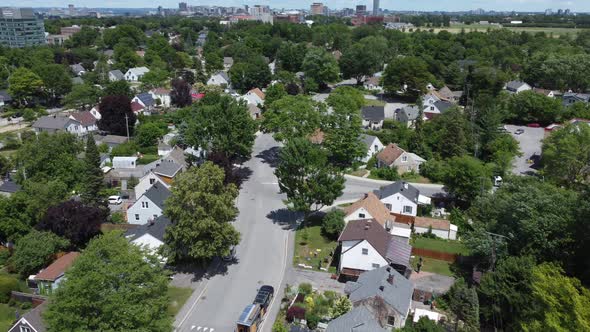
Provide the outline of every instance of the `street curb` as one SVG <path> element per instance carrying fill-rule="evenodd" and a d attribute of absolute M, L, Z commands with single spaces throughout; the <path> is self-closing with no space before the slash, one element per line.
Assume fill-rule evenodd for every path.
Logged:
<path fill-rule="evenodd" d="M 378 184 L 382 184 L 386 185 L 394 183 L 396 181 L 391 181 L 381 180 L 371 179 L 363 177 L 354 176 L 352 175 L 346 174 L 343 176 L 347 179 L 363 181 Z"/>

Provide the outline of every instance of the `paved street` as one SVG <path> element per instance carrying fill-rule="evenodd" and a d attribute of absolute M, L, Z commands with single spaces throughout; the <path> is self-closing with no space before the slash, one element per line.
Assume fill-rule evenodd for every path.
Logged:
<path fill-rule="evenodd" d="M 544 128 L 532 128 L 524 126 L 505 125 L 507 131 L 519 142 L 519 146 L 522 153 L 522 157 L 516 157 L 513 163 L 513 174 L 520 175 L 535 173 L 537 170 L 530 166 L 535 166 L 526 162 L 528 160 L 536 157 L 536 163 L 540 157 L 542 148 L 542 140 L 544 137 Z M 522 134 L 518 135 L 514 133 L 519 129 L 525 130 Z"/>

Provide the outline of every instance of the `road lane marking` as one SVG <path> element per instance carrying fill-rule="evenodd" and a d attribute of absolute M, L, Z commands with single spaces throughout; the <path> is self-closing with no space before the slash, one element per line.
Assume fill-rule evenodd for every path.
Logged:
<path fill-rule="evenodd" d="M 196 305 L 199 301 L 204 293 L 207 289 L 209 281 L 208 279 L 202 291 L 191 306 L 183 318 L 178 325 L 179 330 L 192 312 Z M 199 326 L 197 331 L 198 331 L 202 328 L 200 327 Z"/>
<path fill-rule="evenodd" d="M 260 184 L 267 185 L 278 185 L 278 182 L 263 182 Z"/>
<path fill-rule="evenodd" d="M 279 283 L 277 289 L 277 293 L 281 290 L 281 286 L 283 282 L 286 273 L 287 259 L 289 247 L 288 245 L 289 243 L 289 233 L 285 233 L 285 247 L 283 259 L 283 272 Z M 276 299 L 280 295 L 276 294 L 273 297 L 266 316 L 260 325 L 260 329 L 258 330 L 262 331 L 263 327 L 269 316 L 273 306 Z"/>

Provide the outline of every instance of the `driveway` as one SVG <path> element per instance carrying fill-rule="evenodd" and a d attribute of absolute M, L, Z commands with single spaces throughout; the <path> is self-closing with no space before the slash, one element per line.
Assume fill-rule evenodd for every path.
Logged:
<path fill-rule="evenodd" d="M 518 175 L 524 175 L 538 172 L 535 168 L 538 166 L 538 161 L 540 157 L 542 148 L 542 141 L 544 137 L 544 128 L 533 128 L 522 126 L 506 125 L 505 127 L 510 134 L 518 141 L 522 156 L 516 157 L 513 163 L 512 173 Z M 525 130 L 522 134 L 518 135 L 514 133 L 519 129 Z M 527 161 L 531 159 L 535 160 L 537 164 L 529 164 Z"/>

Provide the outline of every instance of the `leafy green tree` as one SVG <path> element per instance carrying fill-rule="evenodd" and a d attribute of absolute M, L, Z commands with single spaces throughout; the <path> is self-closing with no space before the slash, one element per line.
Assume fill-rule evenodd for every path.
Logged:
<path fill-rule="evenodd" d="M 115 28 L 111 29 L 105 29 L 103 34 L 103 38 L 105 45 L 109 48 L 113 48 L 122 41 L 126 43 L 129 47 L 133 48 L 139 45 L 145 38 L 145 34 L 139 28 L 134 25 L 128 24 L 118 24 Z"/>
<path fill-rule="evenodd" d="M 209 161 L 198 167 L 194 167 L 183 173 L 176 179 L 171 189 L 172 193 L 166 202 L 165 215 L 171 219 L 172 225 L 167 229 L 165 237 L 165 253 L 174 262 L 185 260 L 207 261 L 217 256 L 225 256 L 230 254 L 230 247 L 239 243 L 240 235 L 231 223 L 237 215 L 235 200 L 238 194 L 238 190 L 234 184 L 224 185 L 225 174 L 223 170 Z"/>
<path fill-rule="evenodd" d="M 14 254 L 11 259 L 11 263 L 19 274 L 23 277 L 27 277 L 32 274 L 36 274 L 40 269 L 45 267 L 50 264 L 53 259 L 55 254 L 68 247 L 69 243 L 68 241 L 50 232 L 42 232 L 34 230 L 21 238 L 16 242 Z"/>
<path fill-rule="evenodd" d="M 148 122 L 142 124 L 137 128 L 135 136 L 135 142 L 141 147 L 147 147 L 154 146 L 158 141 L 166 132 L 157 123 L 153 122 Z"/>
<path fill-rule="evenodd" d="M 71 91 L 72 87 L 72 82 L 69 74 L 64 67 L 64 66 L 56 64 L 49 64 L 37 68 L 36 72 L 39 76 L 42 79 L 45 93 L 47 93 L 48 97 L 54 102 L 60 97 L 65 95 Z"/>
<path fill-rule="evenodd" d="M 325 151 L 305 138 L 295 138 L 288 141 L 279 154 L 279 164 L 275 171 L 281 192 L 286 194 L 287 198 L 286 202 L 292 210 L 304 212 L 306 219 L 314 207 L 317 211 L 324 206 L 332 204 L 342 193 L 344 186 L 344 177 L 329 166 L 327 156 Z"/>
<path fill-rule="evenodd" d="M 285 87 L 282 83 L 276 83 L 274 84 L 269 86 L 266 91 L 265 96 L 265 104 L 268 109 L 268 105 L 270 105 L 274 102 L 281 99 L 287 95 L 287 93 Z"/>
<path fill-rule="evenodd" d="M 158 68 L 154 68 L 142 76 L 140 80 L 144 89 L 151 89 L 155 88 L 160 87 L 169 79 L 170 75 L 168 71 Z"/>
<path fill-rule="evenodd" d="M 465 283 L 464 279 L 458 279 L 451 287 L 445 296 L 446 297 L 449 308 L 455 317 L 455 330 L 457 332 L 459 320 L 465 322 L 462 331 L 479 331 L 479 304 L 477 294 L 475 288 L 471 288 Z"/>
<path fill-rule="evenodd" d="M 332 55 L 322 48 L 310 48 L 307 52 L 303 60 L 302 69 L 305 74 L 306 79 L 312 79 L 319 84 L 324 85 L 337 80 L 339 76 L 339 69 L 338 64 Z"/>
<path fill-rule="evenodd" d="M 476 197 L 482 195 L 490 189 L 492 185 L 491 180 L 491 172 L 488 166 L 477 159 L 466 155 L 461 157 L 454 157 L 448 160 L 447 165 L 447 170 L 444 177 L 443 182 L 451 194 L 461 201 L 468 203 Z"/>
<path fill-rule="evenodd" d="M 4 155 L 0 155 L 0 177 L 2 177 L 6 174 L 11 170 L 12 164 L 10 160 L 5 156 Z"/>
<path fill-rule="evenodd" d="M 66 330 L 87 331 L 119 331 L 128 330 L 153 332 L 171 330 L 172 320 L 167 311 L 169 303 L 167 294 L 168 278 L 161 265 L 159 258 L 145 250 L 129 242 L 117 232 L 110 232 L 92 240 L 84 251 L 66 273 L 66 279 L 55 293 L 44 315 L 49 332 Z"/>
<path fill-rule="evenodd" d="M 84 175 L 80 192 L 80 196 L 83 202 L 94 207 L 106 207 L 105 197 L 100 194 L 104 187 L 104 174 L 100 166 L 100 155 L 95 141 L 93 135 L 88 135 L 86 143 L 86 149 L 84 159 Z"/>
<path fill-rule="evenodd" d="M 444 326 L 439 325 L 434 321 L 425 316 L 421 316 L 415 324 L 408 326 L 407 325 L 400 330 L 400 332 L 443 332 L 447 331 L 442 327 Z"/>
<path fill-rule="evenodd" d="M 535 122 L 547 125 L 557 121 L 559 121 L 563 107 L 560 100 L 548 97 L 532 91 L 524 91 L 514 95 L 510 98 L 509 107 L 510 110 L 515 122 L 523 124 Z"/>
<path fill-rule="evenodd" d="M 103 92 L 102 95 L 105 96 L 119 95 L 126 96 L 130 98 L 134 97 L 128 82 L 124 80 L 118 80 L 120 81 L 115 81 L 108 83 L 105 87 L 102 92 Z"/>
<path fill-rule="evenodd" d="M 204 58 L 205 58 L 205 62 L 206 70 L 210 74 L 217 70 L 223 69 L 223 59 L 220 54 L 216 52 L 213 52 L 209 53 L 205 53 Z"/>
<path fill-rule="evenodd" d="M 233 87 L 244 93 L 254 88 L 262 88 L 267 86 L 271 81 L 271 73 L 268 66 L 262 57 L 258 56 L 247 60 L 235 63 L 229 71 L 229 75 Z"/>
<path fill-rule="evenodd" d="M 273 136 L 276 140 L 284 142 L 297 137 L 307 137 L 316 131 L 320 126 L 323 110 L 322 106 L 318 105 L 310 98 L 306 96 L 286 96 L 268 105 L 268 110 L 265 112 L 262 126 L 266 132 L 274 132 Z"/>
<path fill-rule="evenodd" d="M 123 72 L 125 72 L 130 68 L 136 67 L 140 65 L 142 61 L 141 57 L 135 53 L 134 49 L 133 49 L 127 45 L 123 44 L 117 44 L 114 48 L 115 67 Z"/>
<path fill-rule="evenodd" d="M 469 122 L 463 113 L 458 108 L 453 108 L 448 110 L 444 113 L 427 122 L 424 126 L 423 130 L 426 143 L 433 152 L 443 158 L 449 158 L 457 156 L 461 156 L 472 149 L 473 140 L 470 135 L 471 131 Z M 440 142 L 445 142 L 445 144 L 440 144 Z"/>
<path fill-rule="evenodd" d="M 283 70 L 288 71 L 293 73 L 298 72 L 302 70 L 303 59 L 305 58 L 307 50 L 305 44 L 301 43 L 297 44 L 290 41 L 282 43 L 277 53 L 276 57 L 277 63 L 277 68 Z"/>
<path fill-rule="evenodd" d="M 74 34 L 71 39 L 74 47 L 90 47 L 95 46 L 95 43 L 100 34 L 97 29 L 92 27 L 86 26 L 82 26 L 80 31 Z"/>
<path fill-rule="evenodd" d="M 363 39 L 349 48 L 345 50 L 340 61 L 340 67 L 345 78 L 355 78 L 360 85 L 363 77 L 372 75 L 382 69 L 387 51 L 387 40 L 383 37 L 370 36 Z"/>
<path fill-rule="evenodd" d="M 383 82 L 384 89 L 388 92 L 395 94 L 399 91 L 410 96 L 417 97 L 425 92 L 427 84 L 434 82 L 434 76 L 429 72 L 427 63 L 420 58 L 412 56 L 408 56 L 406 57 L 399 57 L 392 60 L 384 71 Z"/>
<path fill-rule="evenodd" d="M 344 219 L 345 215 L 342 210 L 332 210 L 325 215 L 322 220 L 322 231 L 327 235 L 332 238 L 337 238 L 344 228 L 345 224 Z"/>
<path fill-rule="evenodd" d="M 80 109 L 85 109 L 92 106 L 97 104 L 101 94 L 99 90 L 94 86 L 89 84 L 81 84 L 79 85 L 74 85 L 69 93 L 65 97 L 63 101 L 66 106 L 72 108 Z"/>
<path fill-rule="evenodd" d="M 14 70 L 8 80 L 9 86 L 8 90 L 13 99 L 22 106 L 28 105 L 31 101 L 33 97 L 37 96 L 43 87 L 43 80 L 39 76 L 29 69 L 21 67 Z"/>
<path fill-rule="evenodd" d="M 553 132 L 544 142 L 542 152 L 543 174 L 557 183 L 564 186 L 573 187 L 580 183 L 586 183 L 590 175 L 590 170 L 588 166 L 590 163 L 590 127 L 583 123 L 579 124 L 572 124 Z"/>

